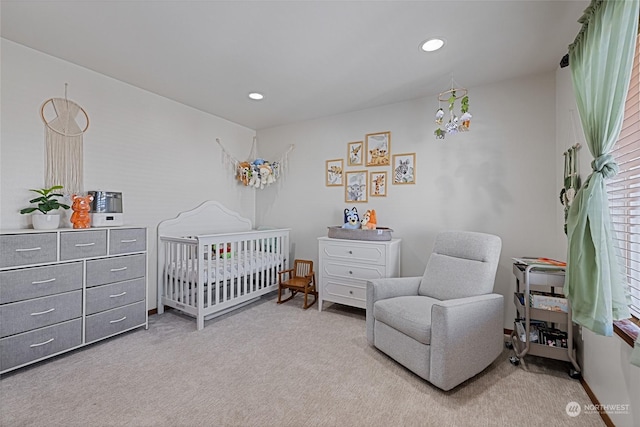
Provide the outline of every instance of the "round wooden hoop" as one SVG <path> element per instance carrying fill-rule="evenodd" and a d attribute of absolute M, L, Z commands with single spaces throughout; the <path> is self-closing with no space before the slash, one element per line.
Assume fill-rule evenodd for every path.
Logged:
<path fill-rule="evenodd" d="M 88 129 L 89 125 L 89 119 L 88 115 L 84 109 L 75 102 L 69 100 L 65 100 L 65 102 L 71 103 L 78 107 L 79 109 L 84 115 L 86 119 L 86 125 L 84 129 L 80 133 L 71 135 L 62 133 L 57 130 L 52 128 L 49 123 L 44 116 L 44 110 L 46 105 L 53 102 L 53 98 L 51 98 L 46 101 L 42 105 L 40 113 L 41 113 L 41 117 L 46 126 L 53 131 L 61 135 L 69 137 L 74 136 L 78 136 L 84 133 Z M 54 108 L 55 111 L 55 105 Z"/>

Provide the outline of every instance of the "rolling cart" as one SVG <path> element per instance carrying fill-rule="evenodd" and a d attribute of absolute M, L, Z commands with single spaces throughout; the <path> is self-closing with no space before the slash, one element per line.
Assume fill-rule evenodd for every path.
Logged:
<path fill-rule="evenodd" d="M 567 312 L 562 312 L 530 307 L 530 290 L 541 290 L 554 292 L 555 287 L 563 287 L 565 271 L 563 267 L 548 265 L 528 265 L 513 263 L 513 272 L 516 278 L 516 291 L 514 295 L 514 302 L 516 309 L 516 317 L 510 342 L 506 346 L 515 350 L 515 356 L 510 357 L 510 362 L 514 365 L 519 365 L 520 359 L 528 355 L 538 356 L 570 362 L 572 366 L 568 372 L 571 377 L 576 379 L 581 377 L 581 370 L 576 360 L 576 352 L 573 341 L 573 324 L 571 320 L 571 305 L 567 303 Z M 552 327 L 567 332 L 566 347 L 552 346 L 541 343 L 532 342 L 531 335 L 531 322 L 544 322 Z M 518 322 L 524 327 L 524 342 L 518 332 Z"/>

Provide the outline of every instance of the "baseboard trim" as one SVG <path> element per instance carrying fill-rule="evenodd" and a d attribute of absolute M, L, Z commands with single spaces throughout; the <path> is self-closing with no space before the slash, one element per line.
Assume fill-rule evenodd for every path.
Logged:
<path fill-rule="evenodd" d="M 599 413 L 603 421 L 607 427 L 615 427 L 615 425 L 611 419 L 601 405 L 599 401 L 583 377 L 580 377 L 580 382 L 583 388 L 589 397 L 593 405 L 599 408 Z"/>

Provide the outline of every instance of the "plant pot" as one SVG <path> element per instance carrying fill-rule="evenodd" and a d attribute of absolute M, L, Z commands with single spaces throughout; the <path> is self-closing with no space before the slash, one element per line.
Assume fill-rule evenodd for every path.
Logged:
<path fill-rule="evenodd" d="M 60 215 L 57 213 L 53 214 L 35 214 L 31 215 L 32 220 L 33 228 L 37 230 L 49 230 L 58 229 L 60 222 Z"/>

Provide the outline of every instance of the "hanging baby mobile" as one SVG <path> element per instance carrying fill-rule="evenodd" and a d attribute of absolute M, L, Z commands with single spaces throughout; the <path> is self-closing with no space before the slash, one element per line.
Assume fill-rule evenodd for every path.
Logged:
<path fill-rule="evenodd" d="M 223 152 L 222 160 L 226 167 L 233 171 L 237 180 L 245 186 L 262 189 L 278 181 L 288 165 L 288 157 L 295 147 L 291 144 L 287 149 L 277 160 L 269 161 L 259 157 L 257 147 L 257 140 L 254 136 L 252 146 L 249 158 L 245 161 L 241 161 L 236 158 L 226 150 L 219 138 L 216 139 Z"/>
<path fill-rule="evenodd" d="M 83 192 L 83 135 L 89 127 L 89 118 L 85 110 L 77 104 L 67 98 L 67 86 L 65 82 L 65 98 L 51 98 L 44 102 L 41 108 L 41 117 L 45 125 L 45 147 L 46 151 L 45 182 L 45 187 L 51 187 L 57 185 L 63 186 L 65 192 L 71 194 Z M 45 117 L 45 109 L 50 117 L 51 115 L 51 108 L 56 115 L 51 118 Z M 80 125 L 76 120 L 80 119 Z"/>
<path fill-rule="evenodd" d="M 439 126 L 434 133 L 437 139 L 444 139 L 446 134 L 455 134 L 459 132 L 464 132 L 469 130 L 472 115 L 469 111 L 469 103 L 468 90 L 460 87 L 456 88 L 455 82 L 452 77 L 451 82 L 451 89 L 443 92 L 438 95 L 438 108 L 435 115 L 435 123 Z M 441 105 L 445 101 L 448 106 L 448 112 L 449 114 L 448 121 L 444 122 L 445 118 L 445 112 Z M 457 101 L 459 100 L 460 116 L 456 115 L 454 110 Z"/>

